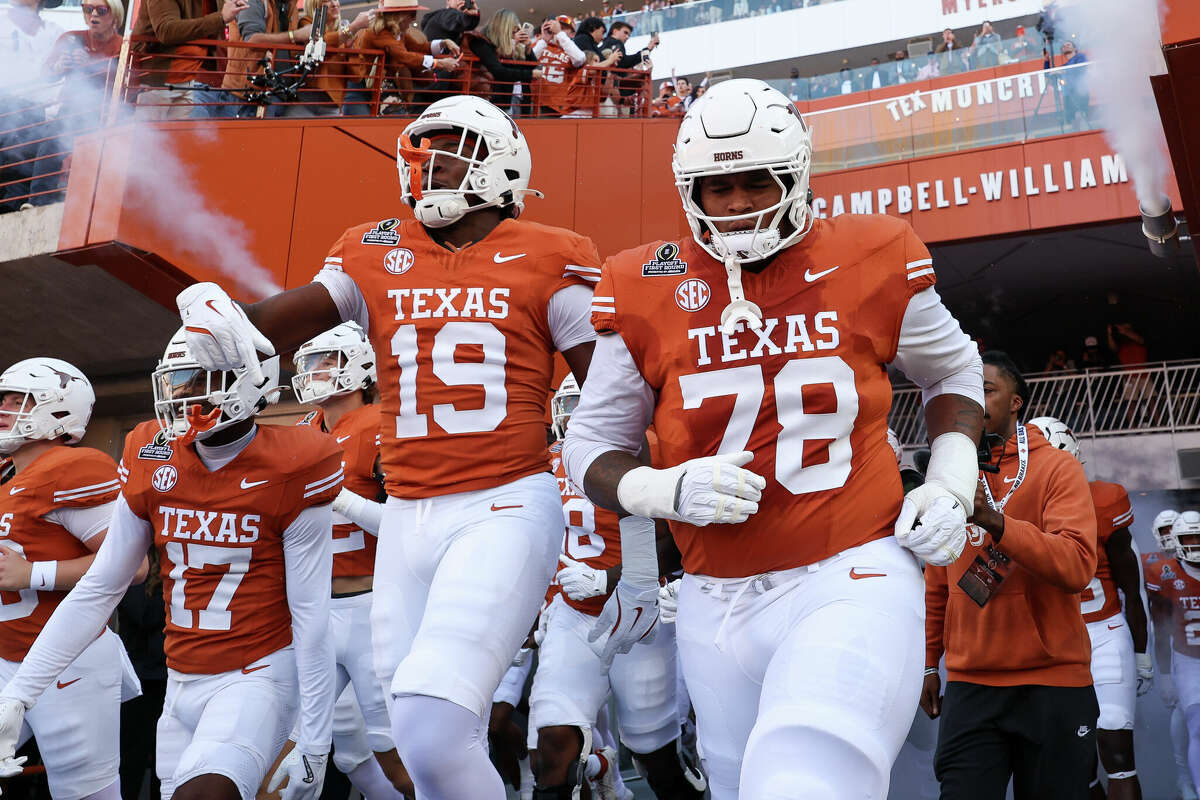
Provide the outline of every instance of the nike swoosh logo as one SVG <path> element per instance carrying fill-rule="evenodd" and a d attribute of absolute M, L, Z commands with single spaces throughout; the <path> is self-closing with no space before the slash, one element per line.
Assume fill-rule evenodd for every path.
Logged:
<path fill-rule="evenodd" d="M 1005 477 L 1004 476 L 1003 481 L 1005 484 L 1009 484 L 1013 483 L 1016 479 L 1015 477 L 1009 478 L 1011 477 Z"/>
<path fill-rule="evenodd" d="M 865 578 L 882 577 L 886 577 L 887 573 L 869 572 L 858 572 L 856 568 L 850 568 L 849 577 L 854 580 L 860 580 Z"/>
<path fill-rule="evenodd" d="M 1114 630 L 1119 628 L 1123 626 L 1120 622 L 1116 624 L 1110 624 L 1107 626 L 1109 630 Z"/>
<path fill-rule="evenodd" d="M 205 305 L 207 306 L 219 316 L 223 316 L 224 315 L 218 310 L 214 304 L 214 300 L 210 300 L 206 301 Z"/>
<path fill-rule="evenodd" d="M 810 270 L 806 269 L 804 275 L 804 279 L 808 282 L 813 282 L 829 274 L 838 269 L 839 269 L 840 265 L 835 265 L 835 266 L 820 272 L 814 273 Z"/>
<path fill-rule="evenodd" d="M 512 505 L 508 505 L 498 506 L 492 503 L 491 507 L 491 511 L 495 512 L 496 511 L 509 509 L 522 508 L 523 506 L 522 504 Z"/>
<path fill-rule="evenodd" d="M 494 262 L 498 264 L 504 263 L 510 261 L 524 257 L 528 254 L 522 253 L 510 256 L 501 256 L 498 251 L 494 256 Z"/>
<path fill-rule="evenodd" d="M 269 664 L 265 664 L 254 667 L 245 667 L 240 671 L 244 674 L 250 674 L 257 671 L 264 669 L 270 666 Z"/>
<path fill-rule="evenodd" d="M 250 489 L 258 486 L 263 485 L 269 482 L 268 480 L 249 482 L 243 477 L 240 484 L 240 489 L 245 490 Z"/>
<path fill-rule="evenodd" d="M 336 438 L 337 443 L 340 444 L 349 439 L 352 435 L 346 435 L 344 436 L 340 436 Z"/>
<path fill-rule="evenodd" d="M 14 487 L 10 489 L 10 495 L 15 495 L 26 490 L 29 487 Z"/>
<path fill-rule="evenodd" d="M 66 682 L 58 681 L 57 684 L 57 688 L 61 690 L 83 679 L 81 677 Z"/>

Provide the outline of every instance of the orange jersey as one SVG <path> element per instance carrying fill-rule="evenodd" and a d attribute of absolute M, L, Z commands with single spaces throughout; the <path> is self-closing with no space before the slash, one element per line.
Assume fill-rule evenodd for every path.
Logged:
<path fill-rule="evenodd" d="M 591 240 L 563 229 L 506 219 L 481 242 L 453 252 L 433 242 L 418 221 L 364 224 L 346 231 L 330 252 L 324 269 L 344 271 L 359 286 L 369 313 L 369 337 L 375 350 L 383 416 L 381 454 L 388 495 L 410 499 L 491 488 L 546 470 L 546 409 L 552 381 L 554 344 L 548 321 L 548 302 L 557 291 L 573 284 L 591 286 L 599 268 L 599 256 Z M 371 243 L 389 237 L 397 246 L 390 249 Z"/>
<path fill-rule="evenodd" d="M 537 61 L 542 72 L 542 77 L 538 84 L 537 101 L 539 105 L 548 107 L 564 114 L 589 103 L 589 94 L 585 68 L 573 66 L 569 55 L 556 42 L 551 41 L 543 50 Z"/>
<path fill-rule="evenodd" d="M 562 442 L 556 442 L 550 447 L 551 465 L 559 486 L 566 529 L 563 552 L 571 558 L 597 570 L 606 570 L 621 564 L 620 533 L 617 513 L 594 505 L 567 477 L 561 455 Z M 575 601 L 563 593 L 564 601 L 577 610 L 595 616 L 599 615 L 611 590 L 608 594 Z"/>
<path fill-rule="evenodd" d="M 1150 553 L 1143 556 L 1143 569 L 1146 588 L 1149 596 L 1170 607 L 1171 615 L 1172 646 L 1175 651 L 1193 658 L 1200 657 L 1200 581 L 1188 574 L 1177 559 L 1157 553 Z"/>
<path fill-rule="evenodd" d="M 92 551 L 66 529 L 45 518 L 55 510 L 96 506 L 115 501 L 120 491 L 117 468 L 111 457 L 95 449 L 83 447 L 56 447 L 44 453 L 0 488 L 0 546 L 21 555 L 30 562 L 69 560 L 89 555 Z M 18 591 L 0 591 L 0 658 L 10 661 L 22 661 L 54 610 L 66 595 L 67 591 L 40 591 L 25 589 Z"/>
<path fill-rule="evenodd" d="M 759 511 L 743 524 L 705 527 L 671 523 L 687 573 L 721 577 L 743 577 L 812 563 L 892 533 L 903 496 L 896 459 L 885 438 L 892 391 L 884 366 L 895 357 L 901 324 L 910 297 L 935 283 L 929 253 L 906 222 L 887 216 L 844 215 L 830 220 L 817 219 L 808 235 L 776 256 L 760 273 L 743 270 L 744 294 L 762 309 L 764 324 L 760 333 L 741 327 L 732 337 L 721 334 L 721 314 L 729 298 L 724 267 L 693 242 L 651 244 L 610 257 L 596 288 L 592 320 L 598 332 L 620 332 L 644 379 L 659 397 L 654 417 L 662 464 L 672 465 L 703 456 L 748 450 L 755 454 L 747 468 L 767 478 Z"/>
<path fill-rule="evenodd" d="M 192 446 L 162 440 L 155 422 L 144 422 L 127 435 L 122 463 L 123 493 L 132 511 L 151 525 L 159 558 L 166 612 L 165 647 L 168 666 L 182 673 L 215 674 L 240 668 L 291 643 L 291 619 L 286 592 L 283 533 L 305 508 L 330 503 L 342 486 L 342 454 L 331 437 L 309 427 L 259 426 L 255 437 L 235 459 L 215 472 L 208 471 Z"/>
<path fill-rule="evenodd" d="M 1097 622 L 1121 613 L 1122 608 L 1106 551 L 1106 545 L 1110 536 L 1116 531 L 1129 526 L 1133 520 L 1133 511 L 1126 490 L 1119 484 L 1092 480 L 1089 484 L 1096 514 L 1098 563 L 1095 575 L 1081 595 L 1081 609 L 1085 623 Z"/>
<path fill-rule="evenodd" d="M 380 420 L 379 405 L 369 404 L 343 415 L 329 433 L 342 450 L 345 467 L 343 487 L 371 501 L 381 501 L 381 486 L 376 474 L 376 463 L 379 452 Z M 333 531 L 333 577 L 373 576 L 377 536 L 365 532 L 356 525 L 335 512 Z M 323 413 L 318 408 L 296 423 L 325 430 Z"/>

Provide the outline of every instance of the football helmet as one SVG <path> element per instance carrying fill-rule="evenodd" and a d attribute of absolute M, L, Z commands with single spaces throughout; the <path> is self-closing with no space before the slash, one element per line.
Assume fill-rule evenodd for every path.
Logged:
<path fill-rule="evenodd" d="M 1200 563 L 1200 512 L 1193 510 L 1188 510 L 1181 513 L 1172 525 L 1171 534 L 1176 544 L 1176 556 L 1179 560 L 1195 563 Z"/>
<path fill-rule="evenodd" d="M 68 443 L 73 444 L 81 440 L 85 433 L 95 401 L 95 394 L 89 380 L 78 368 L 63 360 L 45 357 L 36 357 L 17 362 L 0 374 L 0 399 L 9 394 L 21 395 L 20 403 L 14 407 L 10 400 L 7 409 L 0 408 L 0 454 L 10 455 L 28 442 L 66 437 Z"/>
<path fill-rule="evenodd" d="M 731 79 L 715 85 L 692 105 L 679 126 L 672 165 L 675 181 L 694 239 L 708 254 L 725 263 L 731 301 L 722 316 L 722 324 L 744 318 L 753 328 L 761 324 L 761 311 L 743 297 L 739 264 L 764 260 L 804 237 L 814 222 L 808 198 L 812 148 L 810 131 L 788 97 L 759 79 Z M 779 201 L 745 214 L 726 216 L 706 213 L 699 203 L 699 180 L 706 177 L 765 169 L 779 186 Z M 718 223 L 750 223 L 746 229 L 722 233 L 718 231 Z"/>
<path fill-rule="evenodd" d="M 1152 529 L 1161 549 L 1165 553 L 1175 553 L 1177 544 L 1172 533 L 1172 526 L 1179 516 L 1177 511 L 1170 509 L 1162 509 L 1155 517 L 1152 523 Z"/>
<path fill-rule="evenodd" d="M 180 328 L 171 339 L 153 374 L 154 413 L 161 429 L 168 439 L 187 438 L 192 435 L 201 440 L 238 422 L 254 416 L 276 400 L 282 388 L 279 384 L 279 356 L 272 356 L 260 361 L 263 380 L 257 385 L 244 366 L 228 371 L 208 372 L 201 367 L 187 347 L 184 328 Z M 203 420 L 203 427 L 197 424 L 197 420 Z"/>
<path fill-rule="evenodd" d="M 1038 428 L 1048 441 L 1054 448 L 1067 451 L 1070 455 L 1082 462 L 1078 442 L 1070 428 L 1063 422 L 1055 418 L 1047 416 L 1043 416 L 1030 420 L 1028 424 Z"/>
<path fill-rule="evenodd" d="M 403 201 L 413 209 L 415 217 L 426 227 L 439 228 L 452 224 L 470 212 L 489 207 L 513 207 L 514 216 L 520 216 L 526 194 L 542 195 L 528 187 L 531 170 L 531 154 L 525 138 L 511 117 L 493 104 L 479 97 L 459 95 L 436 101 L 404 129 L 397 142 L 397 163 Z M 462 162 L 467 166 L 457 187 L 433 186 L 434 168 L 447 160 Z M 446 134 L 459 137 L 453 152 L 442 149 L 430 149 L 430 137 Z"/>
<path fill-rule="evenodd" d="M 578 405 L 581 391 L 575 379 L 572 374 L 568 374 L 551 400 L 552 430 L 557 441 L 564 438 L 568 420 Z"/>
<path fill-rule="evenodd" d="M 349 320 L 313 338 L 298 348 L 293 359 L 297 374 L 290 381 L 297 399 L 304 404 L 318 403 L 330 397 L 368 388 L 376 382 L 376 369 L 374 352 L 361 327 L 358 323 Z"/>

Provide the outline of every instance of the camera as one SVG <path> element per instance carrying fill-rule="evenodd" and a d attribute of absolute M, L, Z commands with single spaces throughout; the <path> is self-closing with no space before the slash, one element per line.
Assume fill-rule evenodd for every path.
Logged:
<path fill-rule="evenodd" d="M 1044 8 L 1043 13 L 1036 24 L 1036 28 L 1043 36 L 1048 41 L 1053 41 L 1055 37 L 1055 29 L 1058 22 L 1058 9 L 1056 3 L 1051 2 Z"/>

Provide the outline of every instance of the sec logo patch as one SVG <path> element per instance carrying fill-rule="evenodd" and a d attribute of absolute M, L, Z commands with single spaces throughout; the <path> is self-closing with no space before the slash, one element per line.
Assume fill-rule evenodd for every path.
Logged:
<path fill-rule="evenodd" d="M 415 260 L 412 252 L 406 248 L 396 248 L 389 251 L 384 257 L 384 267 L 390 273 L 398 275 L 407 272 L 413 265 Z"/>
<path fill-rule="evenodd" d="M 166 492 L 173 488 L 176 484 L 178 479 L 178 473 L 176 467 L 169 465 L 164 465 L 155 470 L 152 477 L 152 485 L 158 492 Z"/>
<path fill-rule="evenodd" d="M 681 309 L 691 312 L 698 311 L 707 306 L 711 296 L 710 288 L 703 279 L 693 278 L 684 281 L 679 284 L 675 292 L 675 300 Z"/>

